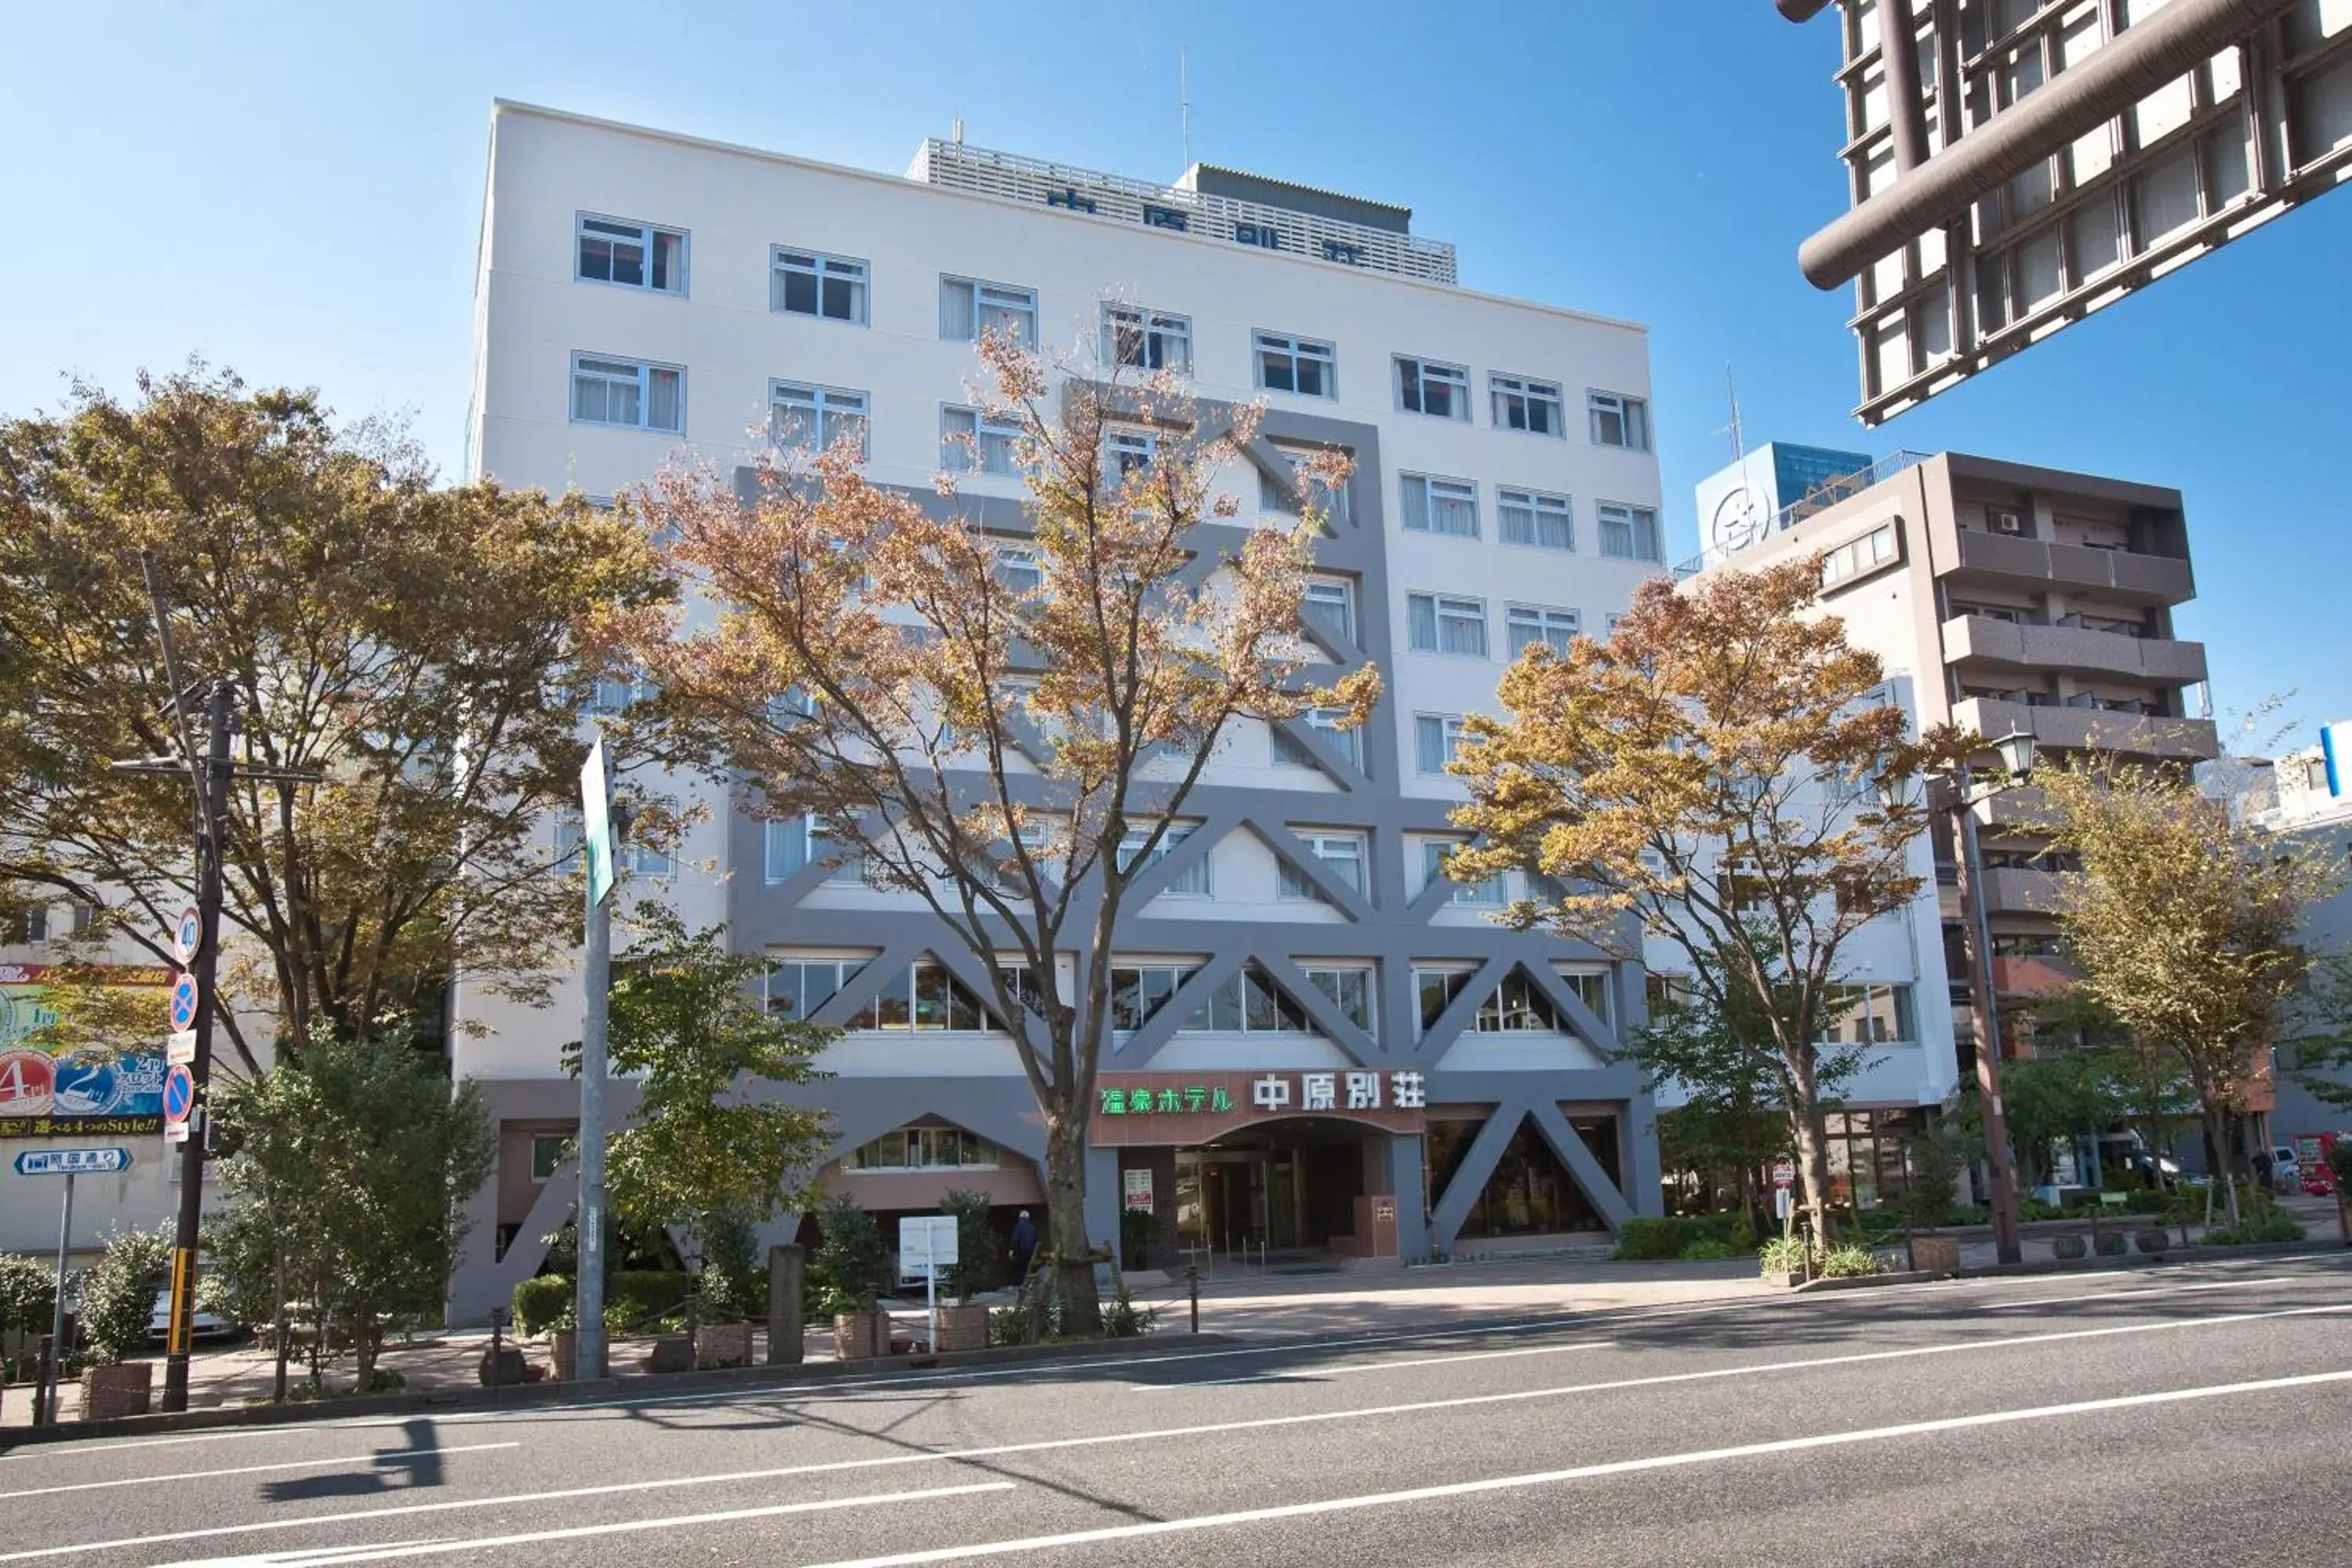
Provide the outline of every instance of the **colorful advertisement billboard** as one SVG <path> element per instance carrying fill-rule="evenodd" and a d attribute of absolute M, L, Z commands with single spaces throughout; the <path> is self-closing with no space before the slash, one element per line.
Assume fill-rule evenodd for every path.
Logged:
<path fill-rule="evenodd" d="M 55 966 L 0 963 L 0 1139 L 94 1135 L 113 1136 L 160 1132 L 164 1075 L 165 997 L 173 972 L 162 966 L 103 966 L 77 970 L 75 979 L 151 994 L 155 1033 L 134 1048 L 122 1050 L 58 1042 L 52 1037 L 59 1020 L 58 985 L 64 973 Z"/>

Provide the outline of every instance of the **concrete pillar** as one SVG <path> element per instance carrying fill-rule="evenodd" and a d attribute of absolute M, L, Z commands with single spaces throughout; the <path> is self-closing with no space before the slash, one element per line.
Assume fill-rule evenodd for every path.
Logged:
<path fill-rule="evenodd" d="M 805 1263 L 803 1249 L 796 1244 L 772 1246 L 769 1251 L 768 1348 L 767 1362 L 772 1364 L 801 1363 L 804 1352 L 803 1291 Z"/>
<path fill-rule="evenodd" d="M 1397 1197 L 1398 1256 L 1408 1261 L 1427 1258 L 1433 1250 L 1427 1215 L 1424 1206 L 1424 1136 L 1420 1134 L 1391 1133 L 1368 1142 L 1367 1193 L 1384 1193 Z"/>
<path fill-rule="evenodd" d="M 490 1308 L 507 1306 L 511 1286 L 501 1288 L 497 1268 L 499 1177 L 496 1165 L 480 1188 L 463 1201 L 462 1208 L 468 1228 L 456 1256 L 445 1296 L 446 1321 L 452 1327 L 487 1324 Z M 522 1245 L 527 1237 L 519 1232 L 516 1245 Z"/>
<path fill-rule="evenodd" d="M 1637 1093 L 1628 1100 L 1619 1120 L 1622 1131 L 1620 1169 L 1623 1176 L 1623 1194 L 1635 1215 L 1662 1218 L 1664 1211 L 1655 1107 L 1648 1093 Z"/>
<path fill-rule="evenodd" d="M 1085 1157 L 1086 1181 L 1085 1218 L 1087 1234 L 1091 1247 L 1111 1248 L 1115 1257 L 1118 1237 L 1118 1220 L 1120 1201 L 1119 1150 L 1089 1146 Z M 1107 1292 L 1110 1288 L 1110 1269 L 1097 1267 L 1097 1285 Z"/>

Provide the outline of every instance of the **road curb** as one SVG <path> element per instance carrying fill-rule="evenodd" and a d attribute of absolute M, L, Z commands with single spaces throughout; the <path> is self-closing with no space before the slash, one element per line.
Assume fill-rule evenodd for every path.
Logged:
<path fill-rule="evenodd" d="M 0 1428 L 0 1450 L 47 1443 L 257 1426 L 292 1425 L 378 1415 L 507 1410 L 538 1411 L 615 1399 L 655 1400 L 679 1394 L 825 1384 L 845 1379 L 883 1379 L 966 1367 L 1072 1364 L 1082 1368 L 1088 1361 L 1167 1355 L 1244 1342 L 1235 1335 L 1202 1332 L 864 1359 L 755 1366 L 530 1384 L 496 1389 L 470 1388 L 282 1405 L 239 1405 L 97 1421 L 67 1421 L 52 1426 Z"/>
<path fill-rule="evenodd" d="M 1967 1268 L 1956 1271 L 1904 1271 L 1856 1278 L 1815 1279 L 1790 1289 L 1790 1293 L 1799 1295 L 1906 1285 L 1959 1279 L 1990 1279 L 2125 1271 L 2240 1258 L 2342 1255 L 2346 1247 L 2340 1243 L 2315 1245 L 2307 1240 L 2295 1242 L 2174 1248 L 2159 1254 L 2130 1254 L 2115 1258 L 2092 1258 Z"/>

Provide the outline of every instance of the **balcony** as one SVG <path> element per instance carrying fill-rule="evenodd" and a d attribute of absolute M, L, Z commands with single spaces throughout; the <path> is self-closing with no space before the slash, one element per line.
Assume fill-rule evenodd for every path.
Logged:
<path fill-rule="evenodd" d="M 1992 983 L 1996 994 L 2004 997 L 2039 995 L 2076 984 L 2080 978 L 2079 970 L 2066 959 L 2040 956 L 1996 957 L 1990 962 Z"/>
<path fill-rule="evenodd" d="M 1947 662 L 1967 664 L 1990 671 L 2054 671 L 2079 676 L 2121 679 L 2174 688 L 2204 680 L 2208 671 L 2203 646 L 2195 642 L 2134 637 L 2125 633 L 2074 626 L 2020 624 L 1985 616 L 1961 615 L 1945 622 L 1941 630 Z"/>
<path fill-rule="evenodd" d="M 2010 836 L 2046 832 L 2050 823 L 2044 791 L 2030 784 L 2003 789 L 1978 801 L 1972 809 L 1982 829 L 2000 831 Z"/>
<path fill-rule="evenodd" d="M 2216 729 L 2210 721 L 2132 714 L 2101 710 L 2026 704 L 1989 698 L 1967 698 L 1952 705 L 1953 722 L 1991 740 L 2020 731 L 2033 734 L 2039 746 L 2046 750 L 2107 752 L 2171 760 L 2206 761 L 2220 754 Z"/>
<path fill-rule="evenodd" d="M 2178 605 L 2194 597 L 2193 579 L 2188 560 L 2050 542 L 1965 529 L 1958 531 L 1957 571 L 1990 584 L 2037 592 L 2053 586 L 2094 590 L 2115 601 L 2143 605 Z"/>
<path fill-rule="evenodd" d="M 1990 868 L 1983 872 L 1983 905 L 1988 915 L 2009 914 L 2051 915 L 2056 912 L 2062 902 L 2060 879 L 2056 872 L 2021 868 Z"/>

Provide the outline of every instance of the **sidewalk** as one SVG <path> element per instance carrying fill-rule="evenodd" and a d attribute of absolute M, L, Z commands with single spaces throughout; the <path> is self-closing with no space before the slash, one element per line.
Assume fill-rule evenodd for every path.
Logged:
<path fill-rule="evenodd" d="M 1636 1263 L 1558 1258 L 1296 1274 L 1275 1271 L 1202 1281 L 1199 1324 L 1203 1331 L 1244 1337 L 1349 1337 L 1516 1317 L 1537 1317 L 1773 1297 L 1786 1292 L 1760 1279 L 1752 1257 L 1717 1260 Z M 422 1333 L 412 1345 L 396 1341 L 385 1346 L 378 1364 L 403 1376 L 410 1394 L 479 1388 L 477 1367 L 489 1341 L 487 1330 Z M 266 1400 L 273 1383 L 273 1362 L 267 1342 L 257 1341 L 198 1352 L 192 1364 L 192 1408 Z M 1184 1333 L 1191 1327 L 1188 1286 L 1181 1277 L 1167 1284 L 1131 1285 L 1132 1300 L 1160 1311 L 1157 1333 Z M 2312 1241 L 2325 1245 L 2337 1236 L 2334 1200 L 2298 1196 L 2279 1201 L 2303 1223 Z M 2087 1222 L 2035 1226 L 2023 1238 L 2025 1262 L 2051 1262 L 2055 1236 L 2088 1234 Z M 24 1426 L 30 1417 L 30 1388 L 14 1384 L 0 1394 L 0 1426 Z M 614 1372 L 634 1374 L 651 1342 L 625 1339 L 614 1345 Z M 1962 1241 L 1963 1268 L 1990 1268 L 1997 1259 L 1987 1236 Z M 830 1326 L 806 1334 L 804 1361 L 834 1360 Z M 922 1321 L 921 1301 L 886 1301 L 904 1333 Z M 345 1356 L 327 1369 L 330 1384 L 348 1385 L 353 1373 Z M 2147 1222 L 2125 1215 L 2100 1228 L 2126 1236 Z M 524 1341 L 521 1347 L 533 1364 L 548 1365 L 545 1342 Z M 72 1419 L 79 1394 L 68 1388 L 62 1412 Z M 764 1332 L 755 1332 L 753 1361 L 765 1359 Z M 307 1366 L 299 1361 L 289 1367 L 289 1380 L 301 1382 Z"/>

